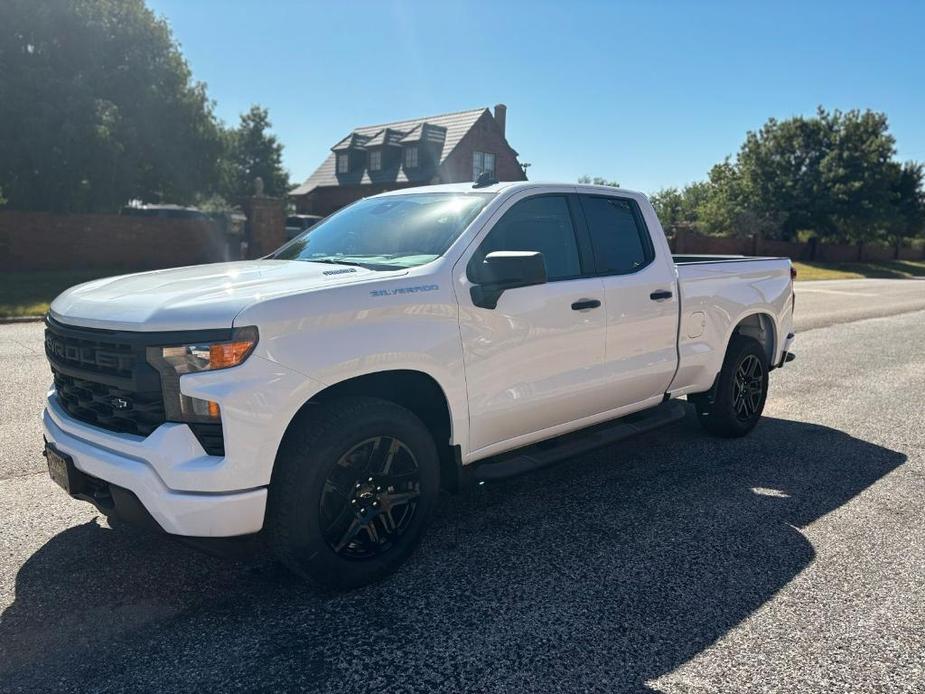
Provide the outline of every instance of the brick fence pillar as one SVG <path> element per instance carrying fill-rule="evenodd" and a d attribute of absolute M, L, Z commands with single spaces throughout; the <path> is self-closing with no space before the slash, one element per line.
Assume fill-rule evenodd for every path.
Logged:
<path fill-rule="evenodd" d="M 684 254 L 687 249 L 686 238 L 686 229 L 681 226 L 676 226 L 674 233 L 674 253 L 680 255 Z"/>
<path fill-rule="evenodd" d="M 283 199 L 259 196 L 248 197 L 244 202 L 244 208 L 247 219 L 247 239 L 248 243 L 247 258 L 258 258 L 268 254 L 281 246 L 286 241 L 285 230 L 285 203 Z"/>

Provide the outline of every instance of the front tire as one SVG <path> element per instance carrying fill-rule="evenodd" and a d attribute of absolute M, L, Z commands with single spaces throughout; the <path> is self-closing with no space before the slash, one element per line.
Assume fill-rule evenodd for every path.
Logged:
<path fill-rule="evenodd" d="M 705 394 L 692 399 L 695 405 L 699 421 L 705 430 L 714 435 L 727 438 L 741 437 L 750 432 L 760 420 L 766 400 L 768 389 L 768 360 L 762 345 L 752 338 L 736 334 L 730 342 L 719 377 L 716 393 L 712 403 Z"/>
<path fill-rule="evenodd" d="M 330 589 L 351 589 L 380 580 L 398 567 L 415 549 L 432 515 L 439 493 L 439 464 L 435 444 L 425 425 L 410 411 L 391 402 L 373 398 L 353 397 L 311 405 L 287 436 L 278 454 L 269 492 L 267 526 L 270 545 L 279 560 L 296 573 Z"/>

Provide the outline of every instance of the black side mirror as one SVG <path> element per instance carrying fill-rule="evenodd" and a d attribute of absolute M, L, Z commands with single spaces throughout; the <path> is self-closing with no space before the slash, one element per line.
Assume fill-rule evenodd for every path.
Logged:
<path fill-rule="evenodd" d="M 487 254 L 481 264 L 476 265 L 469 277 L 476 284 L 470 290 L 473 303 L 477 306 L 490 309 L 496 308 L 499 298 L 504 291 L 515 288 L 543 284 L 547 282 L 546 269 L 543 254 L 537 251 L 497 251 Z"/>

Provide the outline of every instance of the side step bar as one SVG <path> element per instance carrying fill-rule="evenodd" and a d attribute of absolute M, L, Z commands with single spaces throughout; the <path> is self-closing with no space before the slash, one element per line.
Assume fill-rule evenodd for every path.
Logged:
<path fill-rule="evenodd" d="M 616 442 L 625 438 L 660 427 L 684 418 L 687 410 L 685 401 L 669 400 L 653 408 L 547 441 L 542 442 L 474 464 L 473 479 L 477 482 L 499 480 L 542 468 L 566 458 L 572 457 Z"/>

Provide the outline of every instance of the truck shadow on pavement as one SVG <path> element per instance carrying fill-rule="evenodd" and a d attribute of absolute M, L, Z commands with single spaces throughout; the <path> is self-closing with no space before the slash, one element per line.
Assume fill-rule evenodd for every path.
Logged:
<path fill-rule="evenodd" d="M 827 427 L 767 417 L 748 438 L 731 441 L 710 439 L 691 418 L 672 426 L 523 477 L 480 487 L 468 495 L 446 498 L 422 547 L 400 573 L 380 584 L 342 595 L 322 594 L 301 584 L 265 556 L 241 561 L 215 560 L 155 535 L 93 522 L 60 533 L 32 556 L 17 574 L 15 601 L 0 618 L 0 687 L 34 689 L 86 689 L 88 682 L 108 690 L 266 688 L 361 691 L 386 688 L 440 690 L 572 690 L 649 691 L 649 683 L 693 658 L 761 606 L 812 562 L 815 550 L 799 529 L 841 506 L 905 461 L 906 456 Z"/>

